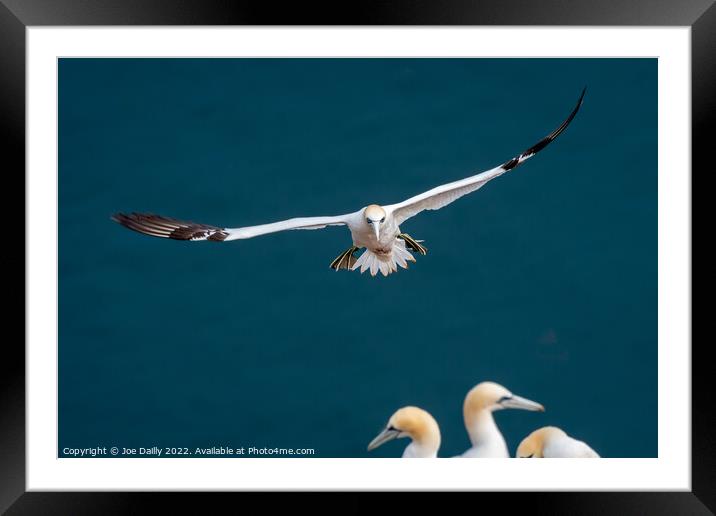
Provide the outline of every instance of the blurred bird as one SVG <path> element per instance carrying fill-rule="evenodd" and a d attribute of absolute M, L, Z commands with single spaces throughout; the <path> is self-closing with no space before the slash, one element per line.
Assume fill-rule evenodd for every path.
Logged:
<path fill-rule="evenodd" d="M 411 443 L 405 448 L 402 458 L 436 458 L 441 442 L 440 428 L 434 418 L 426 411 L 417 407 L 407 406 L 398 410 L 391 416 L 385 429 L 370 442 L 367 449 L 370 451 L 393 439 L 407 437 L 412 439 Z"/>
<path fill-rule="evenodd" d="M 493 382 L 482 382 L 469 391 L 464 401 L 463 409 L 464 421 L 472 446 L 472 447 L 458 457 L 470 458 L 474 457 L 485 458 L 509 458 L 509 452 L 505 441 L 494 420 L 492 413 L 496 411 L 508 408 L 544 412 L 544 408 L 541 404 L 515 395 L 504 387 Z"/>
<path fill-rule="evenodd" d="M 516 457 L 521 458 L 599 458 L 600 456 L 589 446 L 585 443 L 568 436 L 564 431 L 559 428 L 551 426 L 547 426 L 539 429 L 533 432 L 521 442 L 517 450 Z"/>
<path fill-rule="evenodd" d="M 424 255 L 428 252 L 421 242 L 400 230 L 401 224 L 424 210 L 438 210 L 465 195 L 479 189 L 489 181 L 513 169 L 543 149 L 565 130 L 580 108 L 585 94 L 585 88 L 569 116 L 557 129 L 528 149 L 497 167 L 479 174 L 439 186 L 399 203 L 383 206 L 372 204 L 346 215 L 296 218 L 267 224 L 235 228 L 227 228 L 184 221 L 152 214 L 132 213 L 128 214 L 120 213 L 113 215 L 112 219 L 129 229 L 151 236 L 181 240 L 218 242 L 245 239 L 280 231 L 298 229 L 319 229 L 328 226 L 346 225 L 351 233 L 353 245 L 333 260 L 329 266 L 335 270 L 360 270 L 361 274 L 368 269 L 373 277 L 379 272 L 385 276 L 397 271 L 398 266 L 407 269 L 409 261 L 416 261 L 412 253 Z M 353 255 L 362 248 L 366 249 L 358 259 Z M 367 180 L 370 176 L 366 174 L 362 181 Z"/>

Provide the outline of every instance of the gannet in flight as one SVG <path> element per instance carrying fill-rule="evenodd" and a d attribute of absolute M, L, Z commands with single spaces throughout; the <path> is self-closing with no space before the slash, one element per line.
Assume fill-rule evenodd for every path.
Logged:
<path fill-rule="evenodd" d="M 535 411 L 545 411 L 544 407 L 539 403 L 514 395 L 504 387 L 493 382 L 482 382 L 469 391 L 464 401 L 463 410 L 464 421 L 472 446 L 472 447 L 458 457 L 503 458 L 509 458 L 509 453 L 506 443 L 494 420 L 492 412 L 508 408 Z"/>
<path fill-rule="evenodd" d="M 600 456 L 589 446 L 585 443 L 568 436 L 564 431 L 559 428 L 551 426 L 547 426 L 539 429 L 533 432 L 521 442 L 517 450 L 516 457 L 521 458 L 599 458 Z"/>
<path fill-rule="evenodd" d="M 361 274 L 368 269 L 373 277 L 380 271 L 385 276 L 397 271 L 398 266 L 408 269 L 408 261 L 416 261 L 410 251 L 425 255 L 428 250 L 418 241 L 400 230 L 400 225 L 412 217 L 425 210 L 438 210 L 465 195 L 479 189 L 489 181 L 513 169 L 543 149 L 565 130 L 580 108 L 586 88 L 571 113 L 557 129 L 528 149 L 497 167 L 467 178 L 442 185 L 398 203 L 384 206 L 371 204 L 352 213 L 336 216 L 302 217 L 267 224 L 235 228 L 225 228 L 179 220 L 152 214 L 133 213 L 127 214 L 119 213 L 112 216 L 113 220 L 130 229 L 151 236 L 181 240 L 218 242 L 245 239 L 280 231 L 298 229 L 317 229 L 333 226 L 346 225 L 351 233 L 353 245 L 332 261 L 330 267 L 337 271 L 342 269 L 353 270 L 360 268 Z M 361 247 L 366 249 L 358 259 L 354 255 Z"/>
<path fill-rule="evenodd" d="M 436 458 L 441 441 L 439 426 L 433 417 L 425 410 L 411 406 L 406 406 L 398 410 L 391 416 L 385 429 L 372 440 L 368 446 L 369 451 L 374 449 L 386 442 L 398 438 L 409 437 L 413 441 L 405 448 L 402 458 Z"/>

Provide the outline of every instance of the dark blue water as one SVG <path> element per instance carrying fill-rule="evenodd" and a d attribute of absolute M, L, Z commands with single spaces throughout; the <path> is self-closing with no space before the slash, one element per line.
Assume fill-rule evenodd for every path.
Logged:
<path fill-rule="evenodd" d="M 544 424 L 558 425 L 609 457 L 649 457 L 657 455 L 657 61 L 653 59 L 453 59 L 247 60 L 61 59 L 59 66 L 59 447 L 234 446 L 315 448 L 317 457 L 399 456 L 407 441 L 392 442 L 369 454 L 364 448 L 396 408 L 412 403 L 432 412 L 443 432 L 442 456 L 461 452 L 469 445 L 460 414 L 465 393 L 480 380 L 493 380 L 548 407 L 544 414 L 505 410 L 495 416 L 513 454 L 521 438 Z M 584 84 L 589 88 L 580 114 L 556 142 L 526 164 L 449 207 L 413 218 L 401 228 L 426 242 L 430 252 L 409 269 L 385 278 L 329 270 L 329 262 L 352 243 L 346 228 L 288 232 L 226 244 L 166 241 L 132 233 L 109 220 L 115 211 L 148 211 L 210 224 L 241 226 L 300 216 L 345 213 L 372 202 L 390 204 L 434 186 L 493 167 L 540 140 L 569 114 Z"/>

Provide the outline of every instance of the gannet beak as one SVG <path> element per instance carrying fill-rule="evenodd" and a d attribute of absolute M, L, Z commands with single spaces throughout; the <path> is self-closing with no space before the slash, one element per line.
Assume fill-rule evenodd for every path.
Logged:
<path fill-rule="evenodd" d="M 372 224 L 375 232 L 376 240 L 379 240 L 379 236 L 380 224 L 381 223 L 373 221 Z"/>
<path fill-rule="evenodd" d="M 371 441 L 367 448 L 369 452 L 385 443 L 398 437 L 400 433 L 399 431 L 394 429 L 386 428 Z"/>
<path fill-rule="evenodd" d="M 501 405 L 506 408 L 521 409 L 525 410 L 534 411 L 544 412 L 545 410 L 544 406 L 536 402 L 514 395 L 502 401 Z"/>

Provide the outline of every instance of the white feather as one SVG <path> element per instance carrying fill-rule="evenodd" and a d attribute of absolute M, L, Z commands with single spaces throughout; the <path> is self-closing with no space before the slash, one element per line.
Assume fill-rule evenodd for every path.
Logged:
<path fill-rule="evenodd" d="M 399 266 L 405 269 L 408 268 L 408 261 L 416 261 L 413 255 L 409 252 L 405 246 L 405 242 L 401 239 L 396 239 L 393 245 L 391 254 L 386 256 L 380 256 L 376 254 L 369 249 L 365 250 L 352 266 L 350 270 L 355 270 L 360 269 L 361 273 L 370 270 L 371 275 L 376 276 L 379 271 L 382 275 L 387 276 L 394 272 L 397 272 Z"/>

